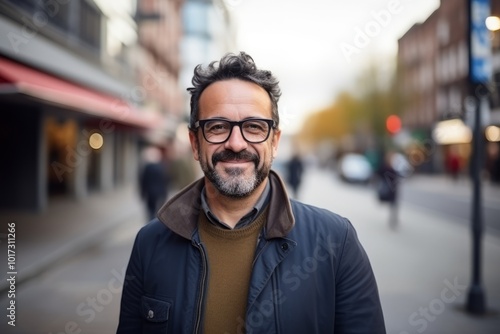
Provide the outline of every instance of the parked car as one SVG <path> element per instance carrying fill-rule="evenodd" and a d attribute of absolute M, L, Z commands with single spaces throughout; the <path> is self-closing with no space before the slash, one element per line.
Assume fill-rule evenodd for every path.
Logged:
<path fill-rule="evenodd" d="M 343 156 L 340 160 L 338 164 L 338 173 L 341 179 L 347 182 L 356 183 L 367 183 L 371 180 L 373 173 L 372 167 L 367 158 L 363 155 L 355 153 L 348 153 Z"/>

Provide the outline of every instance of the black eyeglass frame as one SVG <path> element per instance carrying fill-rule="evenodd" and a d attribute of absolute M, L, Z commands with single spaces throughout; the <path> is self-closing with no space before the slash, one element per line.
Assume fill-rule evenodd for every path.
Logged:
<path fill-rule="evenodd" d="M 221 144 L 226 142 L 231 136 L 233 130 L 235 126 L 238 126 L 243 137 L 245 141 L 249 143 L 256 144 L 264 142 L 268 139 L 271 131 L 271 129 L 277 129 L 276 121 L 272 119 L 254 118 L 247 119 L 239 121 L 231 121 L 226 119 L 220 118 L 213 118 L 209 119 L 200 120 L 196 121 L 192 130 L 195 131 L 201 128 L 204 139 L 209 143 L 214 144 Z M 267 123 L 269 127 L 268 128 L 268 132 L 264 139 L 259 141 L 251 141 L 246 138 L 242 127 L 245 122 L 250 122 L 253 121 L 263 121 Z M 205 134 L 205 124 L 209 122 L 213 122 L 214 121 L 222 121 L 228 123 L 230 127 L 229 133 L 226 139 L 222 141 L 215 141 L 208 140 Z"/>

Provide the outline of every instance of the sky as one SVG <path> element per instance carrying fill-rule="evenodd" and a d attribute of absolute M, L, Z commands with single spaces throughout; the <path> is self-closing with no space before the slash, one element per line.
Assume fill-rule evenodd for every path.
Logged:
<path fill-rule="evenodd" d="M 439 5 L 439 0 L 232 0 L 224 0 L 233 19 L 237 34 L 237 49 L 248 53 L 255 61 L 258 67 L 270 70 L 278 77 L 282 91 L 282 96 L 279 104 L 282 130 L 286 133 L 293 133 L 297 131 L 307 115 L 329 105 L 341 91 L 353 91 L 361 73 L 371 62 L 375 62 L 385 74 L 391 72 L 397 52 L 397 41 L 413 24 L 423 22 Z"/>

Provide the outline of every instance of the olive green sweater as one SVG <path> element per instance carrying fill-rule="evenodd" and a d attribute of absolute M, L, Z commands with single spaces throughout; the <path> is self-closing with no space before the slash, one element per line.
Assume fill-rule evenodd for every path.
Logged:
<path fill-rule="evenodd" d="M 204 318 L 204 334 L 242 333 L 244 329 L 246 306 L 253 261 L 259 234 L 265 224 L 268 209 L 265 209 L 252 223 L 245 227 L 233 230 L 223 229 L 210 223 L 204 214 L 200 215 L 199 231 L 201 240 L 205 247 L 207 254 L 209 266 L 208 291 L 207 290 Z"/>

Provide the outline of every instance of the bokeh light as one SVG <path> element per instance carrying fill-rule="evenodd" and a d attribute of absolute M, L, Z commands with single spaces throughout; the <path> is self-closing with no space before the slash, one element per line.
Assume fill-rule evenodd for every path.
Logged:
<path fill-rule="evenodd" d="M 104 140 L 101 134 L 97 133 L 93 133 L 89 138 L 89 144 L 91 148 L 97 150 L 99 149 L 103 146 Z"/>
<path fill-rule="evenodd" d="M 500 127 L 495 126 L 491 125 L 486 128 L 485 133 L 487 140 L 491 142 L 499 142 L 500 140 Z"/>

